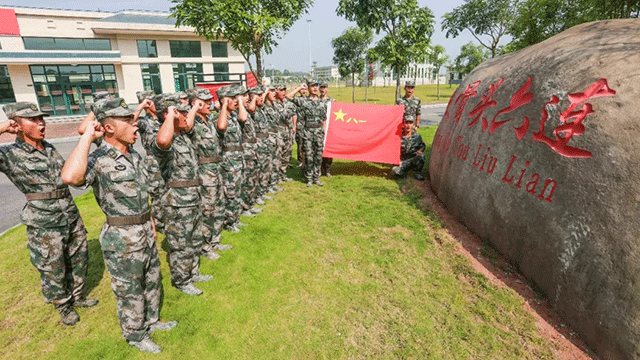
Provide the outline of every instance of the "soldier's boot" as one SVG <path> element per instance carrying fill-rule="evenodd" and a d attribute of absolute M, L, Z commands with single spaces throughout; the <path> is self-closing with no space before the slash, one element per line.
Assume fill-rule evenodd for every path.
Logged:
<path fill-rule="evenodd" d="M 289 177 L 286 177 L 286 175 L 283 179 L 283 181 L 288 182 L 294 181 L 293 180 L 293 179 Z"/>
<path fill-rule="evenodd" d="M 401 171 L 401 167 L 399 166 L 393 166 L 391 170 L 394 174 L 400 177 L 405 177 L 405 173 Z"/>
<path fill-rule="evenodd" d="M 318 180 L 315 180 L 314 183 L 315 184 L 318 186 L 323 186 L 324 184 Z"/>
<path fill-rule="evenodd" d="M 257 208 L 253 207 L 252 208 L 248 210 L 254 214 L 257 214 L 262 213 L 263 210 L 261 208 Z"/>
<path fill-rule="evenodd" d="M 75 307 L 82 307 L 86 308 L 96 306 L 99 302 L 99 300 L 95 299 L 81 298 L 83 299 L 74 300 L 73 305 Z"/>
<path fill-rule="evenodd" d="M 273 197 L 265 195 L 263 195 L 262 198 L 264 200 L 273 200 Z"/>
<path fill-rule="evenodd" d="M 212 278 L 213 280 L 213 275 L 198 274 L 198 275 L 193 276 L 192 279 L 193 282 L 206 282 L 211 280 Z"/>
<path fill-rule="evenodd" d="M 285 189 L 277 186 L 273 186 L 275 187 L 273 189 L 277 192 L 282 191 Z"/>
<path fill-rule="evenodd" d="M 178 325 L 177 321 L 173 321 L 165 322 L 158 321 L 150 325 L 149 328 L 148 333 L 150 334 L 156 331 L 167 331 L 172 329 Z"/>
<path fill-rule="evenodd" d="M 141 351 L 151 353 L 161 353 L 161 348 L 147 336 L 140 341 L 134 341 L 130 340 L 128 341 L 129 345 L 138 349 Z"/>
<path fill-rule="evenodd" d="M 240 227 L 247 226 L 250 224 L 240 222 L 236 222 L 238 223 L 234 224 L 234 226 Z"/>
<path fill-rule="evenodd" d="M 233 226 L 228 226 L 224 229 L 226 230 L 233 233 L 237 233 L 241 231 L 236 225 L 231 225 Z"/>
<path fill-rule="evenodd" d="M 308 181 L 306 185 L 308 187 L 312 187 L 313 183 L 312 181 Z"/>
<path fill-rule="evenodd" d="M 252 217 L 255 217 L 256 215 L 249 210 L 246 210 L 241 213 L 242 216 Z"/>
<path fill-rule="evenodd" d="M 201 255 L 211 260 L 215 260 L 219 258 L 221 256 L 218 254 L 213 250 L 210 250 L 205 252 Z"/>
<path fill-rule="evenodd" d="M 265 205 L 265 203 L 263 199 L 259 198 L 256 200 L 256 204 L 259 205 Z"/>
<path fill-rule="evenodd" d="M 192 283 L 189 283 L 189 284 L 178 287 L 176 287 L 177 290 L 184 293 L 188 295 L 192 295 L 194 296 L 201 295 L 203 292 L 199 289 Z"/>
<path fill-rule="evenodd" d="M 330 178 L 332 177 L 332 174 L 328 171 L 327 170 L 326 175 L 329 179 Z"/>
<path fill-rule="evenodd" d="M 267 191 L 268 194 L 273 194 L 277 193 L 277 189 L 276 191 L 274 187 L 270 188 Z"/>
<path fill-rule="evenodd" d="M 71 326 L 75 325 L 80 319 L 79 315 L 77 313 L 71 304 L 66 304 L 57 309 L 60 313 L 62 322 L 64 325 Z"/>
<path fill-rule="evenodd" d="M 213 248 L 213 250 L 218 251 L 222 251 L 230 249 L 234 248 L 233 247 L 232 245 L 224 244 L 216 244 Z"/>
<path fill-rule="evenodd" d="M 425 177 L 420 173 L 415 173 L 414 176 L 414 178 L 421 181 L 425 179 Z"/>

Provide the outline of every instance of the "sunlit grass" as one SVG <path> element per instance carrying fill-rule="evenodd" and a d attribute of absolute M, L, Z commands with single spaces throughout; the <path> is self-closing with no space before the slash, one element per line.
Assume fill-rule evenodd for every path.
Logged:
<path fill-rule="evenodd" d="M 369 87 L 368 92 L 368 97 L 364 96 L 367 91 L 365 87 L 356 87 L 356 103 L 365 103 L 365 97 L 370 104 L 380 104 L 384 105 L 395 104 L 395 85 L 393 86 L 383 86 Z M 457 85 L 440 84 L 440 99 L 437 98 L 437 85 L 418 85 L 416 86 L 414 95 L 421 99 L 422 104 L 434 102 L 447 102 L 457 87 Z M 340 102 L 352 103 L 352 87 L 329 87 L 329 95 Z M 401 95 L 404 95 L 404 90 L 402 90 Z"/>

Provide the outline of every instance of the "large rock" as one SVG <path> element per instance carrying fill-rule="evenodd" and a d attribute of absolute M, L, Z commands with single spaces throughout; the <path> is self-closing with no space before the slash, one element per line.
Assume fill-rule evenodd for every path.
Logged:
<path fill-rule="evenodd" d="M 433 190 L 454 216 L 482 238 L 489 241 L 520 268 L 522 272 L 545 292 L 555 308 L 603 359 L 640 359 L 640 20 L 631 19 L 598 22 L 579 25 L 534 46 L 487 61 L 467 76 L 452 98 L 434 139 L 429 166 Z"/>

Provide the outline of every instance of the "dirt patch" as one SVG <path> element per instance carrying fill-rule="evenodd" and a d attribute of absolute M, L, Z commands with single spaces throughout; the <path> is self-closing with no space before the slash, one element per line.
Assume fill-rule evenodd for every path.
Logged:
<path fill-rule="evenodd" d="M 474 269 L 483 274 L 496 286 L 509 287 L 525 299 L 524 308 L 535 317 L 536 323 L 542 337 L 555 344 L 555 356 L 561 360 L 595 360 L 599 359 L 585 344 L 575 332 L 570 329 L 563 320 L 552 308 L 548 300 L 534 290 L 526 278 L 511 264 L 507 260 L 486 244 L 450 214 L 432 191 L 428 180 L 420 181 L 410 179 L 411 185 L 421 189 L 423 195 L 416 204 L 423 210 L 433 209 L 445 226 L 447 232 L 459 243 L 458 250 L 469 259 Z M 403 193 L 407 193 L 409 189 L 409 184 L 402 187 Z M 394 230 L 398 227 L 387 229 Z"/>
<path fill-rule="evenodd" d="M 409 238 L 413 235 L 412 232 L 406 229 L 399 225 L 394 226 L 396 227 L 390 228 L 379 228 L 382 232 L 387 233 L 398 233 L 402 234 L 404 238 Z"/>

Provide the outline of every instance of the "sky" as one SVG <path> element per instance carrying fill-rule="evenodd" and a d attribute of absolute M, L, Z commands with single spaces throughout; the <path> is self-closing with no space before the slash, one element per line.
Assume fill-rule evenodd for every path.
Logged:
<path fill-rule="evenodd" d="M 312 61 L 316 61 L 318 66 L 327 66 L 332 65 L 333 50 L 331 46 L 331 39 L 340 36 L 348 27 L 356 25 L 335 14 L 338 0 L 316 0 L 308 13 L 300 18 L 289 31 L 278 41 L 279 45 L 274 49 L 272 54 L 266 54 L 265 63 L 266 68 L 295 71 L 310 71 L 310 55 Z M 51 8 L 73 10 L 107 11 L 114 12 L 125 10 L 168 11 L 172 5 L 171 1 L 165 0 L 112 0 L 105 2 L 99 2 L 68 0 L 58 0 L 54 2 L 47 0 L 0 0 L 0 6 L 21 6 Z M 447 55 L 453 60 L 459 53 L 462 45 L 475 39 L 466 30 L 456 38 L 446 38 L 441 29 L 441 20 L 443 15 L 457 6 L 463 4 L 464 0 L 436 1 L 418 0 L 419 6 L 428 6 L 434 15 L 435 23 L 435 31 L 431 38 L 431 45 L 439 44 L 445 47 Z M 311 44 L 308 38 L 311 31 Z"/>

